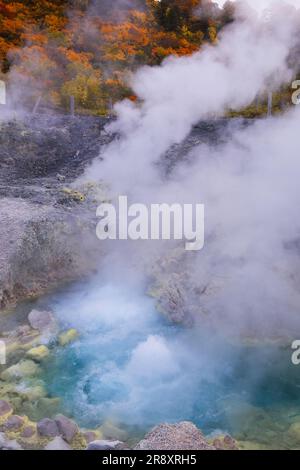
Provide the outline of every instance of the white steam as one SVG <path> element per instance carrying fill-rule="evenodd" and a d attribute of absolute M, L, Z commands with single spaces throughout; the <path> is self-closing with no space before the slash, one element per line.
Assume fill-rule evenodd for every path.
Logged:
<path fill-rule="evenodd" d="M 300 112 L 296 110 L 275 119 L 263 120 L 241 131 L 234 131 L 231 142 L 214 150 L 203 146 L 194 149 L 187 165 L 179 165 L 172 179 L 165 180 L 162 176 L 161 167 L 156 164 L 172 144 L 181 142 L 199 120 L 222 114 L 227 108 L 238 109 L 252 103 L 256 96 L 263 91 L 275 89 L 293 78 L 293 71 L 287 64 L 291 51 L 296 45 L 297 32 L 299 28 L 299 10 L 282 2 L 277 3 L 265 19 L 240 8 L 238 21 L 223 32 L 217 45 L 209 46 L 190 57 L 170 58 L 159 67 L 143 67 L 133 78 L 132 85 L 141 102 L 136 104 L 126 101 L 117 105 L 118 119 L 112 126 L 121 136 L 102 153 L 103 161 L 95 163 L 87 174 L 88 178 L 96 176 L 110 183 L 114 193 L 130 195 L 134 202 L 185 202 L 204 203 L 206 207 L 206 246 L 202 252 L 188 261 L 182 272 L 187 269 L 186 283 L 210 294 L 193 298 L 192 292 L 188 293 L 186 309 L 193 307 L 202 322 L 204 312 L 216 319 L 216 326 L 226 324 L 230 331 L 241 328 L 249 332 L 281 336 L 287 326 L 298 322 L 299 290 L 299 258 L 297 250 L 300 228 L 297 206 L 300 194 L 297 178 L 300 168 L 296 135 Z M 153 261 L 148 250 L 138 245 L 140 259 L 149 264 Z"/>
<path fill-rule="evenodd" d="M 86 176 L 91 177 L 97 174 L 111 183 L 115 183 L 115 189 L 119 192 L 129 193 L 129 189 L 133 186 L 147 187 L 158 179 L 153 163 L 173 144 L 181 141 L 187 136 L 193 125 L 203 118 L 222 113 L 228 108 L 238 109 L 251 103 L 262 90 L 271 89 L 292 78 L 292 71 L 287 68 L 286 61 L 295 40 L 295 32 L 299 26 L 299 15 L 290 10 L 283 9 L 288 16 L 282 22 L 282 12 L 274 12 L 272 19 L 267 24 L 256 17 L 245 17 L 224 32 L 217 46 L 209 46 L 190 57 L 168 58 L 161 67 L 144 67 L 133 78 L 132 85 L 135 92 L 142 101 L 140 106 L 127 101 L 117 104 L 118 120 L 112 127 L 122 135 L 121 140 L 109 146 L 104 155 L 104 162 L 97 166 L 93 166 Z"/>
<path fill-rule="evenodd" d="M 257 121 L 243 129 L 232 129 L 231 141 L 212 148 L 202 145 L 197 146 L 184 161 L 178 163 L 170 177 L 164 177 L 160 166 L 155 165 L 172 144 L 182 141 L 200 119 L 222 114 L 228 107 L 238 109 L 252 102 L 261 91 L 274 88 L 293 77 L 293 72 L 287 65 L 287 58 L 294 45 L 300 12 L 277 6 L 268 21 L 242 12 L 239 22 L 223 33 L 218 45 L 210 46 L 190 57 L 168 59 L 161 67 L 144 68 L 133 78 L 133 87 L 142 102 L 136 105 L 125 101 L 117 106 L 118 118 L 112 127 L 120 133 L 120 138 L 107 147 L 102 156 L 104 160 L 94 164 L 86 176 L 106 180 L 116 194 L 128 194 L 134 202 L 192 202 L 206 204 L 206 244 L 201 253 L 188 255 L 172 263 L 162 262 L 163 280 L 168 287 L 175 281 L 175 291 L 185 291 L 183 309 L 194 313 L 198 322 L 194 328 L 186 331 L 165 323 L 156 313 L 152 301 L 145 296 L 147 268 L 156 260 L 159 253 L 151 242 L 126 244 L 113 242 L 109 247 L 113 251 L 95 284 L 58 302 L 56 310 L 66 327 L 75 326 L 82 332 L 81 340 L 73 345 L 67 362 L 63 357 L 58 375 L 63 385 L 60 393 L 68 404 L 74 403 L 75 414 L 90 426 L 93 416 L 96 424 L 107 417 L 135 425 L 150 425 L 165 421 L 192 420 L 205 430 L 219 426 L 227 430 L 227 423 L 221 416 L 225 412 L 224 399 L 231 400 L 231 407 L 236 412 L 238 400 L 250 400 L 262 377 L 268 373 L 269 362 L 264 365 L 261 352 L 242 369 L 235 366 L 242 353 L 222 343 L 221 335 L 240 333 L 252 337 L 281 337 L 299 332 L 300 278 L 300 220 L 298 212 L 300 165 L 298 143 L 299 107 L 279 117 Z M 265 398 L 267 378 L 261 387 Z M 206 319 L 213 328 L 205 329 Z"/>
<path fill-rule="evenodd" d="M 277 4 L 283 3 L 285 3 L 279 0 L 235 0 L 235 3 L 240 4 L 246 4 L 250 6 L 252 8 L 260 12 L 261 12 L 268 8 L 272 7 Z M 286 3 L 292 5 L 296 7 L 300 7 L 300 1 L 298 0 L 287 0 Z M 228 0 L 214 0 L 214 2 L 218 4 L 221 8 L 222 7 L 226 4 Z"/>

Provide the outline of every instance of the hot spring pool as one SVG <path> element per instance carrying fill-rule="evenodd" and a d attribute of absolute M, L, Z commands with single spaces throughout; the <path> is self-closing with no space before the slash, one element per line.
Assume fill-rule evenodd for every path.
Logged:
<path fill-rule="evenodd" d="M 75 286 L 46 300 L 47 305 L 53 309 L 63 328 L 76 327 L 80 333 L 80 338 L 68 347 L 62 348 L 47 362 L 43 374 L 50 395 L 61 397 L 63 411 L 76 419 L 82 427 L 95 428 L 108 419 L 129 430 L 132 436 L 139 435 L 158 423 L 191 420 L 207 435 L 219 430 L 228 432 L 251 447 L 253 442 L 271 448 L 300 447 L 300 439 L 290 435 L 289 426 L 300 421 L 300 369 L 291 364 L 291 350 L 268 346 L 251 347 L 230 344 L 211 332 L 201 331 L 201 329 L 185 330 L 170 324 L 156 311 L 152 300 L 144 296 L 141 289 L 126 285 L 101 285 L 97 282 L 84 286 Z"/>

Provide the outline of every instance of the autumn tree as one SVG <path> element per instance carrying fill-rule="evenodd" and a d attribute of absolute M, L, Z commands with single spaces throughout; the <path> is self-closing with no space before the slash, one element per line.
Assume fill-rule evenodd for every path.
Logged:
<path fill-rule="evenodd" d="M 103 113 L 116 101 L 125 98 L 135 99 L 129 86 L 131 73 L 142 65 L 157 65 L 170 55 L 187 55 L 199 50 L 205 41 L 216 43 L 218 32 L 224 22 L 231 22 L 233 14 L 230 1 L 224 10 L 222 17 L 216 4 L 207 0 L 119 0 L 115 2 L 108 0 L 95 1 L 91 0 L 19 0 L 15 2 L 0 0 L 0 58 L 2 71 L 6 72 L 10 71 L 9 80 L 15 83 L 21 97 L 31 106 L 41 94 L 44 102 L 65 108 L 69 106 L 70 96 L 74 96 L 77 110 L 81 112 Z"/>
<path fill-rule="evenodd" d="M 147 3 L 158 25 L 166 31 L 180 31 L 182 27 L 191 25 L 194 17 L 194 13 L 197 8 L 201 5 L 201 0 L 159 0 L 161 1 L 153 0 L 148 0 Z"/>

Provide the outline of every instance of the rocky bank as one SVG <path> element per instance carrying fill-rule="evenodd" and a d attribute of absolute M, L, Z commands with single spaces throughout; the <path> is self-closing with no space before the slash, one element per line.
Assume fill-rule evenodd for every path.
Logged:
<path fill-rule="evenodd" d="M 43 381 L 41 372 L 46 361 L 56 354 L 58 349 L 77 341 L 80 333 L 73 329 L 61 331 L 53 313 L 49 311 L 32 310 L 28 316 L 27 323 L 13 330 L 1 333 L 0 340 L 6 344 L 7 356 L 5 365 L 0 366 L 0 450 L 119 450 L 133 449 L 140 450 L 238 450 L 238 444 L 228 435 L 218 435 L 210 439 L 204 436 L 196 426 L 189 422 L 185 422 L 174 424 L 162 424 L 153 428 L 139 443 L 133 443 L 126 431 L 112 422 L 106 421 L 94 429 L 84 429 L 79 427 L 76 422 L 60 412 L 60 399 L 48 395 L 46 385 Z"/>
<path fill-rule="evenodd" d="M 47 117 L 42 116 L 25 116 L 9 122 L 0 122 L 0 243 L 1 247 L 0 262 L 0 308 L 5 308 L 22 299 L 38 295 L 65 282 L 71 281 L 87 274 L 97 267 L 101 256 L 99 244 L 95 235 L 95 213 L 97 205 L 103 200 L 104 196 L 100 185 L 85 185 L 78 187 L 73 183 L 83 172 L 87 165 L 98 156 L 102 145 L 106 144 L 109 138 L 103 129 L 108 120 L 104 118 L 89 118 Z"/>
<path fill-rule="evenodd" d="M 104 252 L 95 234 L 97 205 L 106 200 L 106 189 L 103 183 L 79 183 L 78 179 L 90 163 L 99 156 L 102 148 L 114 138 L 104 128 L 108 121 L 104 118 L 51 116 L 34 115 L 0 123 L 0 311 L 12 306 L 23 300 L 38 296 L 65 283 L 87 276 L 99 267 Z M 51 312 L 32 311 L 26 322 L 10 331 L 4 331 L 0 324 L 0 340 L 6 344 L 7 364 L 0 367 L 0 449 L 32 449 L 59 450 L 82 449 L 97 450 L 126 448 L 134 446 L 123 438 L 125 433 L 106 422 L 92 430 L 80 429 L 76 423 L 60 413 L 59 400 L 48 395 L 40 374 L 43 363 L 57 350 L 76 340 L 79 333 L 75 330 L 61 331 Z M 193 305 L 199 305 L 199 296 L 207 294 L 211 286 L 194 286 L 185 275 L 183 255 L 180 248 L 163 261 L 159 260 L 150 274 L 152 285 L 148 292 L 157 299 L 158 307 L 174 322 L 188 324 L 193 321 Z M 238 445 L 228 436 L 221 436 L 209 441 L 192 423 L 181 423 L 172 425 L 164 424 L 154 428 L 140 443 L 135 443 L 136 449 L 235 449 Z M 229 138 L 232 126 L 246 124 L 242 122 L 230 123 L 226 120 L 200 123 L 182 144 L 175 146 L 162 158 L 161 164 L 167 178 L 179 160 L 187 158 L 191 148 L 201 142 L 216 145 L 220 141 Z"/>

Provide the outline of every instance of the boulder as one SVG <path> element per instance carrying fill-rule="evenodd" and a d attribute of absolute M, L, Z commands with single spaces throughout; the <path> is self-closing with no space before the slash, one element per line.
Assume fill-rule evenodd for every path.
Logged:
<path fill-rule="evenodd" d="M 32 310 L 28 316 L 28 319 L 29 323 L 33 329 L 37 330 L 41 333 L 45 332 L 47 330 L 55 331 L 57 328 L 57 326 L 55 318 L 52 312 L 46 311 Z"/>
<path fill-rule="evenodd" d="M 228 435 L 224 435 L 226 436 L 219 436 L 213 440 L 213 446 L 218 450 L 239 450 L 237 442 L 230 436 Z"/>
<path fill-rule="evenodd" d="M 44 450 L 53 451 L 59 450 L 63 451 L 68 450 L 72 450 L 72 448 L 59 436 L 58 436 L 48 443 L 44 449 Z"/>
<path fill-rule="evenodd" d="M 34 436 L 36 432 L 36 430 L 34 426 L 26 426 L 23 430 L 21 434 L 22 439 L 23 438 L 28 439 Z"/>
<path fill-rule="evenodd" d="M 6 369 L 1 373 L 0 378 L 5 381 L 10 381 L 19 380 L 25 377 L 32 377 L 36 375 L 40 372 L 40 369 L 38 365 L 34 362 L 30 360 L 23 360 L 18 363 Z"/>
<path fill-rule="evenodd" d="M 38 385 L 32 384 L 28 386 L 24 387 L 23 384 L 21 387 L 17 387 L 14 391 L 24 398 L 25 400 L 30 402 L 40 400 L 38 399 L 43 398 L 47 396 L 47 392 L 43 383 L 38 382 Z"/>
<path fill-rule="evenodd" d="M 79 335 L 77 330 L 75 329 L 71 329 L 69 330 L 64 332 L 60 334 L 58 339 L 61 346 L 65 346 L 69 344 L 77 339 Z"/>
<path fill-rule="evenodd" d="M 35 361 L 40 362 L 48 357 L 50 353 L 49 349 L 44 345 L 42 345 L 37 347 L 36 347 L 29 350 L 26 354 L 26 356 Z"/>
<path fill-rule="evenodd" d="M 1 427 L 1 430 L 6 431 L 18 431 L 22 428 L 24 421 L 22 417 L 15 415 L 11 415 L 5 422 Z"/>
<path fill-rule="evenodd" d="M 199 429 L 191 422 L 183 422 L 176 424 L 162 424 L 153 428 L 135 448 L 137 450 L 215 450 L 215 447 L 209 444 Z"/>
<path fill-rule="evenodd" d="M 23 413 L 30 417 L 30 419 L 37 422 L 41 420 L 46 416 L 53 416 L 59 412 L 61 404 L 60 398 L 54 397 L 55 398 L 42 397 L 32 401 L 27 401 L 27 400 L 22 403 L 22 413 Z"/>
<path fill-rule="evenodd" d="M 100 260 L 100 254 L 95 256 L 99 243 L 94 234 L 94 213 L 84 204 L 80 212 L 74 208 L 70 210 L 67 204 L 57 204 L 47 197 L 44 202 L 43 197 L 50 193 L 35 182 L 35 188 L 26 196 L 27 186 L 23 187 L 17 184 L 18 197 L 3 197 L 0 201 L 0 217 L 1 221 L 0 230 L 1 255 L 0 272 L 0 308 L 5 308 L 10 305 L 14 305 L 17 301 L 43 294 L 50 289 L 60 286 L 62 282 L 73 281 L 95 269 Z M 34 192 L 40 201 L 32 201 Z M 8 185 L 9 190 L 13 189 Z"/>
<path fill-rule="evenodd" d="M 3 400 L 0 400 L 0 418 L 11 415 L 13 411 L 13 409 L 11 405 L 7 402 Z"/>
<path fill-rule="evenodd" d="M 60 432 L 58 428 L 57 424 L 54 420 L 47 418 L 43 419 L 37 423 L 37 429 L 39 436 L 44 437 L 55 437 L 60 435 Z"/>
<path fill-rule="evenodd" d="M 93 441 L 88 444 L 87 450 L 103 450 L 101 451 L 108 450 L 117 450 L 122 449 L 125 447 L 123 442 L 119 441 L 115 441 L 99 440 L 95 440 L 97 441 Z"/>
<path fill-rule="evenodd" d="M 69 443 L 71 443 L 75 436 L 79 431 L 79 429 L 76 423 L 63 415 L 60 414 L 55 417 L 55 421 L 57 425 L 59 431 L 62 437 Z"/>

